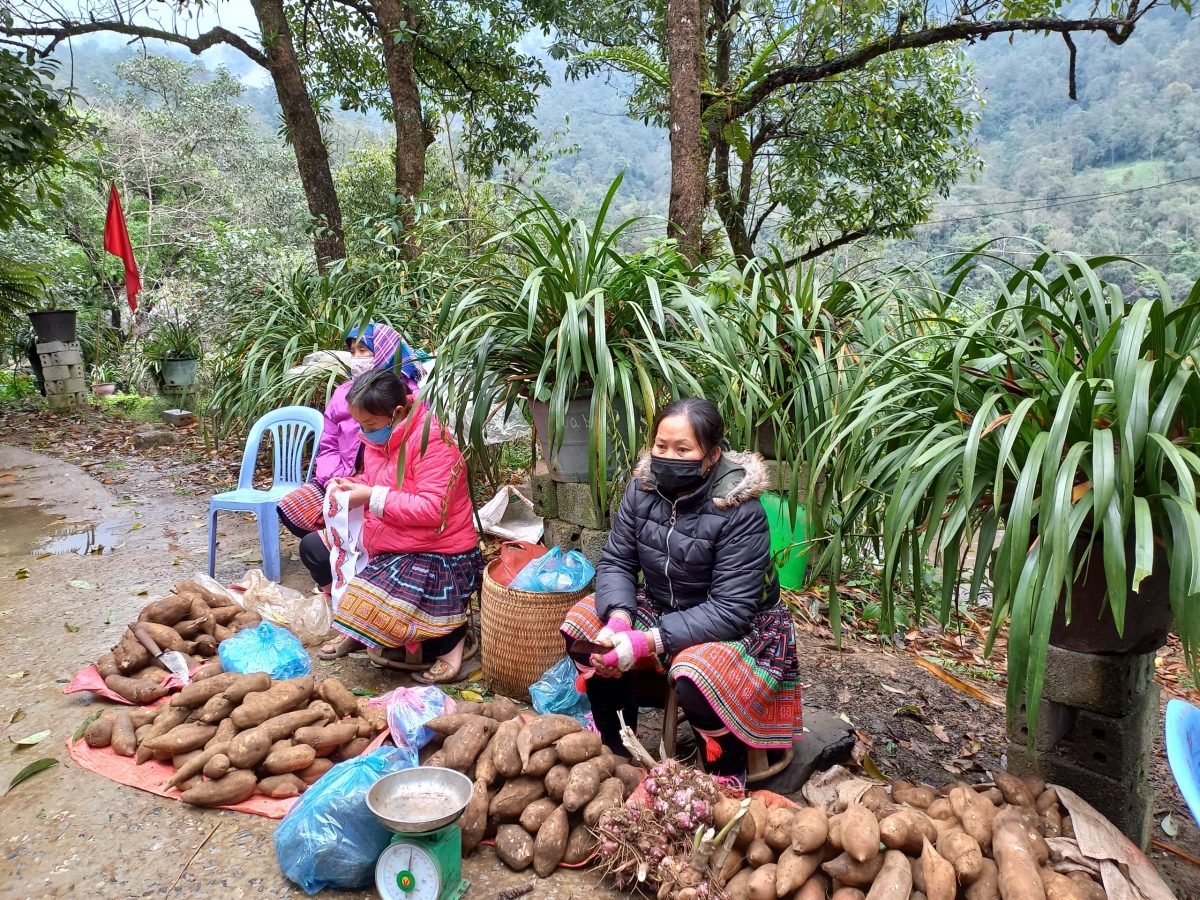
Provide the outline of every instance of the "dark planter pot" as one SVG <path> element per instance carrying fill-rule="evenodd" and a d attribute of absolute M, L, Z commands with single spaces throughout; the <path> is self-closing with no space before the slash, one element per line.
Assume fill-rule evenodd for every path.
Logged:
<path fill-rule="evenodd" d="M 1065 619 L 1065 597 L 1060 599 L 1052 624 L 1049 641 L 1052 645 L 1079 653 L 1140 655 L 1153 652 L 1165 644 L 1174 622 L 1169 599 L 1169 572 L 1167 556 L 1161 545 L 1156 542 L 1152 575 L 1142 580 L 1137 593 L 1131 591 L 1133 546 L 1131 539 L 1126 545 L 1127 571 L 1127 596 L 1123 635 L 1118 635 L 1111 609 L 1105 600 L 1106 586 L 1102 549 L 1097 541 L 1087 566 L 1072 584 L 1070 624 Z M 1082 553 L 1086 543 L 1082 539 L 1076 553 Z"/>
<path fill-rule="evenodd" d="M 564 419 L 562 442 L 554 456 L 550 454 L 548 421 L 549 404 L 531 399 L 529 403 L 542 457 L 547 461 L 551 478 L 555 481 L 569 483 L 589 483 L 588 461 L 591 395 L 579 396 L 569 402 Z M 614 444 L 609 440 L 607 451 L 610 461 L 614 456 Z M 623 425 L 623 417 L 617 415 L 617 429 Z M 615 467 L 610 467 L 610 475 Z"/>
<path fill-rule="evenodd" d="M 161 362 L 163 383 L 166 388 L 181 388 L 190 386 L 195 383 L 197 376 L 199 363 L 199 359 L 166 359 Z"/>
<path fill-rule="evenodd" d="M 77 312 L 73 310 L 51 310 L 29 313 L 27 314 L 37 337 L 37 343 L 61 342 L 70 343 L 76 341 L 76 320 Z"/>

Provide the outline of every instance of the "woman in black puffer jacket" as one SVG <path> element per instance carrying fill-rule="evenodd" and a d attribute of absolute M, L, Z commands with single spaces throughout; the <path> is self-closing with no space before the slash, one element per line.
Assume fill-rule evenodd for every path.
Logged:
<path fill-rule="evenodd" d="M 767 487 L 766 466 L 757 454 L 722 451 L 724 424 L 714 404 L 702 399 L 684 399 L 668 405 L 655 420 L 650 452 L 641 459 L 617 512 L 597 570 L 596 593 L 571 608 L 562 629 L 569 643 L 584 639 L 613 649 L 591 657 L 592 668 L 582 667 L 596 723 L 604 742 L 619 755 L 625 755 L 619 736 L 618 710 L 630 727 L 636 727 L 638 704 L 630 671 L 653 668 L 666 673 L 690 724 L 703 741 L 708 771 L 745 780 L 748 748 L 789 748 L 801 730 L 801 706 L 796 649 L 790 614 L 780 600 L 766 514 L 757 499 Z"/>

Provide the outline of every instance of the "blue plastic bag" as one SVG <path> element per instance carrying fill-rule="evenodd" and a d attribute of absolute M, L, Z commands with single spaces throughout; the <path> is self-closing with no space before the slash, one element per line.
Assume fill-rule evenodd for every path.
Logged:
<path fill-rule="evenodd" d="M 237 673 L 267 672 L 273 679 L 284 680 L 304 676 L 311 672 L 311 659 L 300 640 L 288 630 L 264 621 L 254 629 L 245 629 L 219 644 L 218 653 L 224 671 Z"/>
<path fill-rule="evenodd" d="M 410 749 L 415 754 L 433 738 L 434 732 L 425 726 L 426 722 L 445 713 L 447 697 L 436 685 L 416 688 L 397 687 L 386 696 L 386 711 L 390 734 L 397 747 Z"/>
<path fill-rule="evenodd" d="M 366 794 L 373 784 L 385 775 L 416 765 L 415 756 L 402 749 L 385 747 L 335 765 L 300 797 L 275 829 L 273 840 L 278 862 L 284 874 L 310 894 L 329 888 L 348 889 L 362 888 L 372 883 L 377 859 L 392 839 L 392 833 L 383 826 L 366 805 Z"/>
<path fill-rule="evenodd" d="M 571 551 L 565 554 L 556 546 L 545 555 L 531 561 L 516 575 L 510 586 L 515 589 L 532 592 L 565 592 L 578 590 L 586 586 L 594 576 L 595 570 L 588 560 L 578 551 Z"/>
<path fill-rule="evenodd" d="M 530 686 L 529 691 L 535 711 L 540 714 L 557 713 L 574 717 L 586 727 L 592 724 L 592 713 L 588 697 L 576 690 L 576 680 L 579 673 L 574 663 L 568 658 L 564 658 L 545 672 L 540 680 Z"/>

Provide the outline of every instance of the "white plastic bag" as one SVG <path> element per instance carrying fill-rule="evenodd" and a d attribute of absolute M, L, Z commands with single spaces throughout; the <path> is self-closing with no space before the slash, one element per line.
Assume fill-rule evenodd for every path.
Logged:
<path fill-rule="evenodd" d="M 252 569 L 247 572 L 242 582 L 246 589 L 241 598 L 241 604 L 245 609 L 256 612 L 265 620 L 289 630 L 307 646 L 315 645 L 324 639 L 331 627 L 332 615 L 328 599 L 320 592 L 307 595 L 268 580 L 261 569 Z"/>
<path fill-rule="evenodd" d="M 524 541 L 531 543 L 540 542 L 544 529 L 543 518 L 536 515 L 532 502 L 526 498 L 512 486 L 507 486 L 501 490 L 479 510 L 479 518 L 483 531 L 509 540 Z"/>

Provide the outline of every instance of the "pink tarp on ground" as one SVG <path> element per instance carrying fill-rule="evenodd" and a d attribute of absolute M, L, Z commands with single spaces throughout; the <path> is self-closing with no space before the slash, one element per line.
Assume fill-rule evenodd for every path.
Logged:
<path fill-rule="evenodd" d="M 127 705 L 134 705 L 132 701 L 128 700 L 107 688 L 95 665 L 90 665 L 79 672 L 72 682 L 63 689 L 63 694 L 69 694 L 88 691 L 115 702 Z M 183 687 L 182 683 L 175 675 L 170 675 L 163 681 L 163 686 L 170 690 L 174 690 Z"/>

